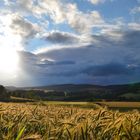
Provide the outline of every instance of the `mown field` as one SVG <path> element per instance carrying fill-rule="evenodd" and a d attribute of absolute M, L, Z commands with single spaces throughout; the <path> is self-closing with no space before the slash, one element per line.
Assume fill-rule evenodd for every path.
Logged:
<path fill-rule="evenodd" d="M 106 108 L 100 107 L 96 104 L 91 108 L 84 108 L 73 106 L 68 106 L 52 104 L 36 103 L 0 103 L 0 140 L 140 140 L 140 112 L 136 110 L 131 111 L 127 112 L 111 111 Z"/>

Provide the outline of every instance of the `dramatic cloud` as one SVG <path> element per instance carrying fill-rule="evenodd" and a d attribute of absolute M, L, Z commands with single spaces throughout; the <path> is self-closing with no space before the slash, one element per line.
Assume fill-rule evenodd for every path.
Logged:
<path fill-rule="evenodd" d="M 52 84 L 65 83 L 80 83 L 84 82 L 100 84 L 112 84 L 125 83 L 131 81 L 138 81 L 138 77 L 140 76 L 140 58 L 139 53 L 140 49 L 137 44 L 138 44 L 140 36 L 140 31 L 130 30 L 132 31 L 120 32 L 117 33 L 122 35 L 116 41 L 116 36 L 109 34 L 97 36 L 98 35 L 91 35 L 91 41 L 88 45 L 74 46 L 64 47 L 66 46 L 57 47 L 57 46 L 49 50 L 39 53 L 33 54 L 26 52 L 22 53 L 22 69 L 26 71 L 30 75 L 35 78 L 35 82 L 38 79 L 43 82 Z M 62 80 L 60 83 L 60 78 Z"/>

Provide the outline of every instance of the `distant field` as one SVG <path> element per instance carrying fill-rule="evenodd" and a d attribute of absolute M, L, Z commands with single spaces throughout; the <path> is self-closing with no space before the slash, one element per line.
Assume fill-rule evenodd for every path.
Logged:
<path fill-rule="evenodd" d="M 46 105 L 52 105 L 67 106 L 81 107 L 84 108 L 91 108 L 106 107 L 110 109 L 123 111 L 127 111 L 131 110 L 136 109 L 140 110 L 140 102 L 125 102 L 110 101 L 94 102 L 73 102 L 75 101 L 71 102 L 67 101 L 68 102 L 64 101 L 39 101 L 31 99 L 25 98 L 11 97 L 11 100 L 8 102 L 12 101 L 10 102 L 19 102 L 17 103 L 24 102 L 33 102 L 33 104 L 40 103 Z"/>
<path fill-rule="evenodd" d="M 53 104 L 57 105 L 55 104 L 62 105 L 81 105 L 85 106 L 97 104 L 104 106 L 107 105 L 105 106 L 112 107 L 140 107 L 140 102 L 70 102 L 56 101 L 47 101 L 44 103 L 49 104 Z"/>
<path fill-rule="evenodd" d="M 105 107 L 107 107 L 111 109 L 116 109 L 121 111 L 125 110 L 124 111 L 136 109 L 140 110 L 140 102 L 69 102 L 53 101 L 48 101 L 43 103 L 50 105 L 52 104 L 55 105 L 73 106 L 81 107 L 90 108 Z"/>
<path fill-rule="evenodd" d="M 107 105 L 109 107 L 130 107 L 135 108 L 136 107 L 140 107 L 140 102 L 99 102 L 99 103 Z"/>
<path fill-rule="evenodd" d="M 82 102 L 50 102 L 44 103 L 40 102 L 33 102 L 31 103 L 0 103 L 0 140 L 139 140 L 140 136 L 140 112 L 135 110 L 135 111 L 124 112 L 114 111 L 109 110 L 106 108 L 99 107 L 93 108 L 81 108 L 74 105 L 87 105 L 90 103 Z M 71 106 L 63 106 L 67 104 Z"/>
<path fill-rule="evenodd" d="M 99 107 L 103 107 L 104 109 L 104 107 L 114 110 L 118 110 L 123 112 L 123 111 L 127 112 L 125 111 L 130 111 L 135 109 L 140 110 L 140 102 L 122 102 L 110 101 L 94 102 L 78 102 L 70 101 L 72 102 L 66 101 L 68 102 L 64 101 L 39 101 L 32 99 L 25 98 L 11 97 L 11 100 L 7 101 L 10 102 L 21 103 L 26 102 L 24 103 L 28 102 L 32 102 L 32 104 L 36 104 L 41 103 L 43 105 L 53 105 L 73 107 L 87 108 L 91 108 L 95 109 Z"/>

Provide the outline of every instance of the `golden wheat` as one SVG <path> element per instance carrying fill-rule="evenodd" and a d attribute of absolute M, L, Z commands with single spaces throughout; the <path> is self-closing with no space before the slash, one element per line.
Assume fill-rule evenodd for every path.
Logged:
<path fill-rule="evenodd" d="M 5 103 L 1 103 L 0 108 L 0 140 L 138 140 L 140 137 L 140 113 L 136 110 L 129 112 L 121 113 L 118 111 L 111 111 L 105 108 L 91 109 L 86 109 L 75 107 L 71 107 L 52 105 L 35 105 L 27 104 Z"/>

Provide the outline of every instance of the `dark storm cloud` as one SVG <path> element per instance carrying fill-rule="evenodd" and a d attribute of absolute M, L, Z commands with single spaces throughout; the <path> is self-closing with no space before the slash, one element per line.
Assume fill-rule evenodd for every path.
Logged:
<path fill-rule="evenodd" d="M 139 47 L 140 49 L 140 31 L 133 30 L 135 31 L 129 31 L 125 32 L 123 38 L 122 39 L 122 44 L 123 42 L 122 46 L 123 45 L 126 47 L 130 47 L 135 49 L 135 47 Z"/>
<path fill-rule="evenodd" d="M 55 75 L 58 75 L 56 74 L 59 69 L 59 67 L 61 67 L 65 68 L 65 66 L 74 65 L 77 63 L 74 61 L 68 60 L 60 61 L 56 61 L 46 60 L 48 59 L 42 60 L 41 58 L 34 54 L 29 52 L 23 51 L 19 51 L 18 53 L 20 57 L 20 65 L 22 68 L 24 70 L 30 74 L 33 75 L 31 74 L 41 75 L 39 76 L 53 75 L 53 74 L 50 73 L 51 70 L 54 74 Z"/>
<path fill-rule="evenodd" d="M 20 56 L 20 60 L 22 64 L 24 63 L 28 65 L 32 64 L 36 64 L 38 60 L 37 56 L 35 54 L 25 51 L 19 51 L 18 54 Z"/>
<path fill-rule="evenodd" d="M 135 72 L 133 68 L 130 68 L 124 64 L 114 63 L 114 62 L 112 63 L 102 65 L 92 66 L 91 66 L 82 71 L 84 73 L 89 75 L 98 76 L 105 76 L 120 75 L 130 75 L 134 73 Z"/>
<path fill-rule="evenodd" d="M 133 75 L 135 72 L 136 68 L 134 67 L 128 67 L 127 65 L 116 63 L 112 62 L 114 63 L 105 64 L 103 65 L 99 65 L 87 66 L 86 68 L 80 69 L 70 70 L 58 72 L 57 71 L 53 73 L 49 73 L 48 75 L 55 76 L 74 76 L 84 74 L 86 75 L 99 77 L 100 75 L 100 77 L 109 76 L 114 76 L 129 75 Z"/>
<path fill-rule="evenodd" d="M 43 67 L 54 66 L 56 66 L 59 65 L 57 66 L 62 65 L 73 65 L 77 62 L 71 61 L 67 61 L 69 60 L 64 61 L 60 61 L 52 62 L 54 61 L 44 60 L 46 61 L 42 61 L 39 65 L 38 63 L 38 66 Z"/>

